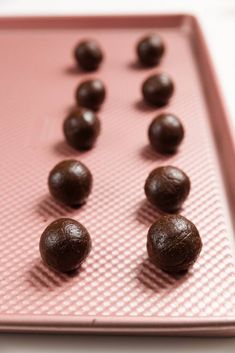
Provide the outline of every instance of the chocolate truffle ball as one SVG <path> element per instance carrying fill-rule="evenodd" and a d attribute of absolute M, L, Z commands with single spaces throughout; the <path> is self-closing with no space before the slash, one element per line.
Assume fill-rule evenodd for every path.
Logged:
<path fill-rule="evenodd" d="M 163 167 L 159 167 L 155 169 L 151 172 L 146 180 L 145 185 L 145 192 L 146 196 L 150 203 L 157 207 L 160 211 L 167 212 L 175 212 L 179 210 L 186 199 L 189 193 L 190 189 L 190 181 L 188 177 L 181 169 L 171 166 L 165 166 Z"/>
<path fill-rule="evenodd" d="M 44 231 L 41 236 L 39 246 L 41 256 L 44 263 L 49 267 L 59 272 L 69 272 L 78 268 L 89 254 L 91 247 L 91 241 L 90 236 L 86 228 L 80 223 L 72 219 L 66 218 L 61 218 L 51 223 Z"/>
<path fill-rule="evenodd" d="M 145 80 L 142 86 L 142 92 L 144 99 L 148 104 L 160 107 L 166 105 L 171 97 L 174 91 L 174 85 L 171 79 L 168 74 L 164 73 L 159 73 L 161 74 L 156 74 L 152 75 Z"/>
<path fill-rule="evenodd" d="M 97 79 L 92 79 L 94 80 L 87 80 L 82 82 L 78 87 L 76 92 L 76 96 L 77 104 L 82 107 L 88 108 L 94 110 L 98 110 L 104 101 L 105 97 L 106 94 L 104 85 L 102 81 Z"/>
<path fill-rule="evenodd" d="M 65 119 L 63 127 L 65 137 L 68 144 L 74 148 L 78 150 L 86 150 L 92 148 L 95 143 L 98 136 L 100 132 L 100 121 L 93 111 L 80 109 L 72 112 L 69 116 Z"/>
<path fill-rule="evenodd" d="M 148 232 L 147 239 L 147 251 L 150 259 L 156 266 L 165 271 L 172 273 L 177 273 L 188 270 L 195 262 L 199 255 L 202 247 L 201 239 L 198 231 L 195 225 L 190 221 L 184 217 L 179 215 L 168 215 L 166 216 L 162 216 L 157 219 L 155 223 L 153 223 Z"/>
<path fill-rule="evenodd" d="M 74 54 L 76 60 L 80 68 L 84 70 L 85 71 L 93 71 L 97 69 L 101 63 L 103 59 L 103 54 L 101 49 L 98 43 L 94 40 L 84 40 L 79 43 L 75 49 Z"/>
<path fill-rule="evenodd" d="M 141 64 L 145 66 L 153 66 L 159 64 L 160 61 L 164 53 L 165 49 L 164 44 L 162 40 L 158 35 L 154 34 L 149 34 L 151 35 L 146 36 L 139 41 L 137 45 L 137 52 L 138 58 Z"/>
<path fill-rule="evenodd" d="M 92 175 L 90 171 L 84 164 L 79 161 L 73 160 L 64 160 L 56 165 L 51 171 L 49 175 L 48 182 L 49 190 L 52 196 L 57 200 L 69 206 L 78 206 L 84 203 L 87 199 L 91 191 L 92 187 Z"/>
<path fill-rule="evenodd" d="M 148 131 L 148 135 L 150 143 L 154 150 L 161 153 L 174 153 L 179 145 L 183 139 L 184 135 L 184 130 L 183 126 L 178 117 L 172 114 L 163 113 L 165 114 L 161 114 L 154 119 L 150 125 Z"/>

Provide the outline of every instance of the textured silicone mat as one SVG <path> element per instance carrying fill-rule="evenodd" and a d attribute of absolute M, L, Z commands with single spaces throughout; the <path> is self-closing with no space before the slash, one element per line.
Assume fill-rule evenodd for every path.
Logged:
<path fill-rule="evenodd" d="M 235 270 L 231 247 L 231 232 L 227 212 L 227 204 L 219 171 L 218 159 L 211 128 L 208 106 L 202 84 L 202 79 L 191 41 L 191 32 L 183 26 L 171 26 L 169 17 L 165 26 L 163 17 L 158 29 L 158 16 L 155 25 L 150 24 L 147 18 L 137 21 L 135 26 L 128 25 L 118 28 L 118 20 L 102 28 L 102 21 L 94 28 L 82 28 L 78 19 L 73 19 L 73 27 L 56 24 L 55 28 L 45 19 L 41 26 L 24 26 L 25 20 L 16 28 L 2 27 L 0 31 L 1 64 L 0 69 L 0 152 L 0 181 L 0 327 L 5 330 L 102 331 L 131 332 L 135 328 L 142 332 L 174 332 L 213 331 L 213 326 L 222 328 L 234 324 L 235 312 Z M 191 177 L 192 191 L 181 213 L 194 222 L 200 231 L 204 246 L 199 260 L 188 274 L 176 279 L 153 267 L 146 258 L 146 235 L 149 226 L 159 215 L 145 200 L 143 186 L 148 173 L 155 167 L 168 164 L 175 165 L 183 169 Z M 40 235 L 48 223 L 63 215 L 79 220 L 87 227 L 92 237 L 93 247 L 91 254 L 79 273 L 73 276 L 59 275 L 47 269 L 40 260 L 38 246 Z M 68 111 L 74 103 L 74 91 L 80 81 L 89 77 L 99 77 L 105 82 L 108 94 L 99 116 L 102 123 L 102 132 L 95 148 L 87 153 L 78 153 L 67 146 L 62 136 L 62 123 Z M 47 176 L 51 168 L 59 161 L 66 158 L 77 158 L 84 162 L 92 171 L 94 178 L 94 186 L 92 194 L 85 206 L 76 210 L 62 207 L 49 197 L 47 187 Z M 147 129 L 153 117 L 160 111 L 171 111 L 182 118 L 187 135 L 177 155 L 170 157 L 157 156 L 148 146 Z M 158 110 L 148 108 L 141 100 L 140 87 L 144 79 L 152 72 L 167 71 L 173 78 L 176 88 L 173 99 L 166 108 Z M 153 31 L 159 33 L 165 41 L 167 49 L 164 59 L 158 68 L 147 70 L 136 67 L 134 47 L 140 36 Z M 75 69 L 71 52 L 78 41 L 85 37 L 97 38 L 105 52 L 105 60 L 100 70 L 92 74 L 83 74 Z"/>

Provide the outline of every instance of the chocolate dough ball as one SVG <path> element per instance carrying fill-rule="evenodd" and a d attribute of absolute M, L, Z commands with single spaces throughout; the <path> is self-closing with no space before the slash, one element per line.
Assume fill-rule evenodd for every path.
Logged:
<path fill-rule="evenodd" d="M 64 122 L 63 129 L 66 140 L 69 145 L 78 150 L 86 150 L 92 148 L 95 143 L 100 132 L 100 121 L 94 112 L 89 110 L 84 110 L 80 109 L 73 112 L 66 118 Z"/>
<path fill-rule="evenodd" d="M 147 251 L 150 259 L 156 266 L 165 271 L 172 273 L 176 273 L 187 270 L 194 264 L 200 253 L 202 246 L 200 235 L 195 225 L 190 221 L 184 217 L 179 215 L 168 215 L 159 217 L 153 225 L 149 229 L 147 237 Z"/>
<path fill-rule="evenodd" d="M 149 175 L 146 180 L 145 185 L 145 192 L 146 196 L 150 203 L 157 207 L 160 211 L 167 212 L 175 212 L 179 210 L 186 199 L 190 191 L 190 181 L 188 177 L 181 169 L 171 166 L 166 166 L 162 167 L 159 167 L 153 170 Z"/>
<path fill-rule="evenodd" d="M 78 87 L 76 93 L 76 98 L 78 106 L 79 106 L 94 110 L 98 110 L 104 101 L 106 93 L 105 88 L 105 87 L 102 81 L 97 79 L 92 79 L 94 80 L 87 80 L 82 82 Z"/>
<path fill-rule="evenodd" d="M 97 70 L 103 59 L 103 54 L 101 49 L 98 43 L 94 40 L 84 40 L 79 43 L 75 49 L 74 54 L 76 60 L 79 67 L 85 71 L 92 71 Z"/>
<path fill-rule="evenodd" d="M 89 254 L 91 247 L 91 241 L 90 236 L 86 228 L 80 223 L 72 219 L 66 218 L 61 218 L 51 223 L 44 231 L 41 236 L 39 247 L 41 256 L 44 263 L 49 267 L 59 272 L 69 272 L 78 268 Z"/>
<path fill-rule="evenodd" d="M 152 122 L 149 127 L 148 131 L 148 135 L 150 143 L 154 150 L 161 153 L 171 153 L 175 152 L 177 148 L 183 139 L 184 135 L 184 129 L 182 124 L 178 117 L 172 114 L 164 113 L 157 116 Z"/>
<path fill-rule="evenodd" d="M 159 73 L 161 74 L 156 74 L 152 75 L 145 80 L 142 86 L 142 92 L 144 99 L 148 104 L 160 107 L 166 105 L 171 97 L 174 91 L 174 85 L 171 79 L 168 74 L 164 73 Z"/>
<path fill-rule="evenodd" d="M 49 190 L 52 196 L 57 200 L 69 206 L 78 206 L 84 203 L 88 197 L 91 191 L 92 187 L 92 175 L 90 171 L 84 164 L 79 161 L 73 160 L 64 160 L 56 165 L 51 171 L 49 175 L 48 182 Z"/>
<path fill-rule="evenodd" d="M 158 35 L 154 34 L 149 34 L 151 35 L 146 36 L 139 41 L 137 45 L 137 52 L 138 58 L 141 64 L 148 67 L 149 66 L 153 66 L 158 65 L 164 53 L 165 49 L 165 48 L 164 44 L 162 40 Z"/>

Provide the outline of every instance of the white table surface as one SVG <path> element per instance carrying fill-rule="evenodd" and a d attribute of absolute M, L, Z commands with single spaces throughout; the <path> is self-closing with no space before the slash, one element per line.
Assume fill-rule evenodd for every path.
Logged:
<path fill-rule="evenodd" d="M 0 16 L 17 15 L 67 15 L 96 14 L 145 13 L 178 12 L 188 12 L 196 14 L 200 19 L 214 62 L 229 113 L 235 124 L 235 25 L 235 0 L 167 0 L 161 1 L 151 0 L 57 0 L 0 0 Z M 0 334 L 0 353 L 39 353 L 44 352 L 69 353 L 76 352 L 91 353 L 95 352 L 110 353 L 118 352 L 131 353 L 169 352 L 182 353 L 206 352 L 221 353 L 235 352 L 235 338 L 161 338 L 155 337 L 101 336 L 61 335 Z"/>

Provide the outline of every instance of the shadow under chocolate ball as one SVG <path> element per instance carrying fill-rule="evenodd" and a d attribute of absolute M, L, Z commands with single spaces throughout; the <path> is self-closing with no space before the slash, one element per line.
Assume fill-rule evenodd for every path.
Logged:
<path fill-rule="evenodd" d="M 44 263 L 49 267 L 56 271 L 63 272 L 69 272 L 78 268 L 87 257 L 91 249 L 91 238 L 86 228 L 80 223 L 72 219 L 66 218 L 61 218 L 51 223 L 44 231 L 41 236 L 39 246 L 41 256 Z"/>
<path fill-rule="evenodd" d="M 150 260 L 158 267 L 163 270 L 172 273 L 177 273 L 188 270 L 196 261 L 201 251 L 202 243 L 199 233 L 195 225 L 190 221 L 184 217 L 179 215 L 168 215 L 159 217 L 155 223 L 149 229 L 147 237 L 147 249 Z"/>
<path fill-rule="evenodd" d="M 93 147 L 99 135 L 100 131 L 100 120 L 93 111 L 84 109 L 79 109 L 70 113 L 64 122 L 63 127 L 65 138 L 68 144 L 72 147 L 78 150 L 87 150 Z"/>
<path fill-rule="evenodd" d="M 181 207 L 183 203 L 187 198 L 190 191 L 190 180 L 188 176 L 180 169 L 176 167 L 170 166 L 165 166 L 163 167 L 159 167 L 153 170 L 149 175 L 146 180 L 144 189 L 146 196 L 150 203 L 157 207 L 160 211 L 172 213 L 178 211 Z"/>
<path fill-rule="evenodd" d="M 50 193 L 55 199 L 69 206 L 76 207 L 83 204 L 87 199 L 91 192 L 92 186 L 92 175 L 90 171 L 82 162 L 74 160 L 64 160 L 56 165 L 51 171 L 48 178 L 48 185 Z"/>

